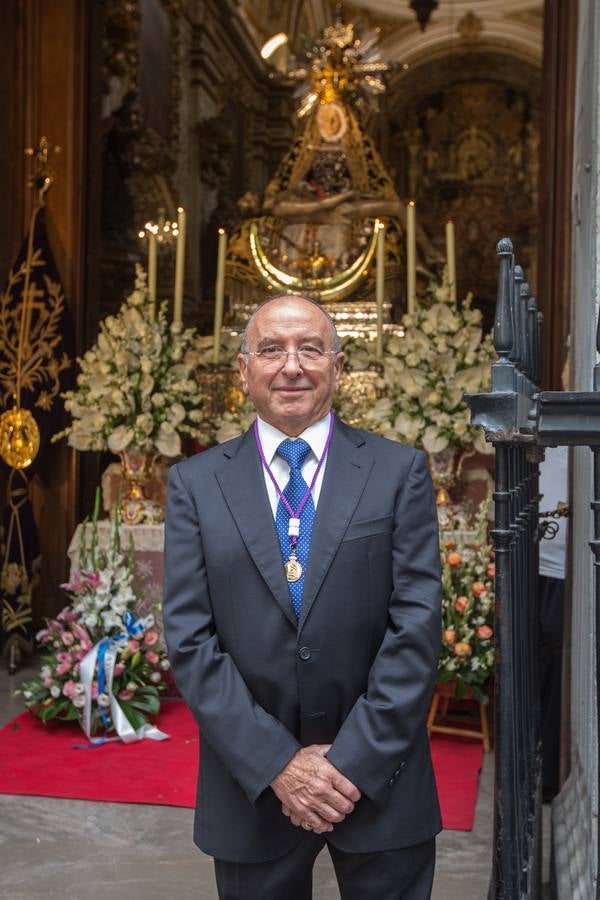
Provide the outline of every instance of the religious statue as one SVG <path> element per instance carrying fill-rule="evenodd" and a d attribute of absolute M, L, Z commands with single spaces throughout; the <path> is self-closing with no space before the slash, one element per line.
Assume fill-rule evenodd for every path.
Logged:
<path fill-rule="evenodd" d="M 325 30 L 319 41 L 309 47 L 309 65 L 288 72 L 290 78 L 304 83 L 298 115 L 307 122 L 266 189 L 261 203 L 255 195 L 244 195 L 238 204 L 243 221 L 230 238 L 226 266 L 226 291 L 235 307 L 247 305 L 275 291 L 308 295 L 327 303 L 363 301 L 373 302 L 375 290 L 374 263 L 378 221 L 385 224 L 385 296 L 400 313 L 404 306 L 406 209 L 372 141 L 362 127 L 358 113 L 362 105 L 386 88 L 381 77 L 389 67 L 380 61 L 376 46 L 377 32 L 358 38 L 352 25 L 339 21 Z M 417 251 L 422 272 L 433 275 L 440 268 L 440 256 L 420 227 L 417 231 Z"/>

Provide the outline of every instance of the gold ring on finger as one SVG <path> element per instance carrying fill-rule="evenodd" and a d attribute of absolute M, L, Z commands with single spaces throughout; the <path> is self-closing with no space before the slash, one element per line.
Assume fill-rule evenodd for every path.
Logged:
<path fill-rule="evenodd" d="M 305 819 L 300 822 L 302 828 L 307 831 L 312 831 L 312 827 L 309 821 Z"/>

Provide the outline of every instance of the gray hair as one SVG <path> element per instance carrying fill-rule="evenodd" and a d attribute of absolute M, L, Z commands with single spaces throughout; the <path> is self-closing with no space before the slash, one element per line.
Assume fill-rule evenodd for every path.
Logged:
<path fill-rule="evenodd" d="M 248 334 L 253 320 L 263 307 L 277 300 L 286 299 L 298 299 L 306 302 L 312 305 L 318 309 L 328 322 L 331 332 L 334 352 L 338 353 L 341 352 L 341 342 L 332 316 L 316 301 L 310 298 L 300 295 L 294 295 L 281 293 L 269 297 L 260 304 L 250 317 L 243 331 L 240 352 L 243 353 L 248 353 Z"/>

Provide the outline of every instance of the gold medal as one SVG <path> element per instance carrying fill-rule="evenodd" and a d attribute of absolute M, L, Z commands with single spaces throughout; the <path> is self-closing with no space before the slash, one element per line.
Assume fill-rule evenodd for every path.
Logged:
<path fill-rule="evenodd" d="M 297 582 L 302 577 L 303 571 L 302 567 L 300 563 L 293 552 L 292 553 L 288 561 L 284 566 L 288 582 Z"/>

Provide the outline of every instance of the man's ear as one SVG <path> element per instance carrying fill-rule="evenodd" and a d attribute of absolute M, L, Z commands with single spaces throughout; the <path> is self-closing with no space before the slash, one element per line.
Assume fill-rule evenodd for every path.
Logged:
<path fill-rule="evenodd" d="M 246 374 L 247 372 L 247 359 L 245 355 L 239 352 L 237 359 L 239 371 L 243 390 L 244 394 L 248 395 L 248 387 Z"/>
<path fill-rule="evenodd" d="M 334 363 L 336 376 L 335 380 L 337 388 L 343 371 L 345 356 L 343 352 L 339 352 L 337 356 Z"/>

